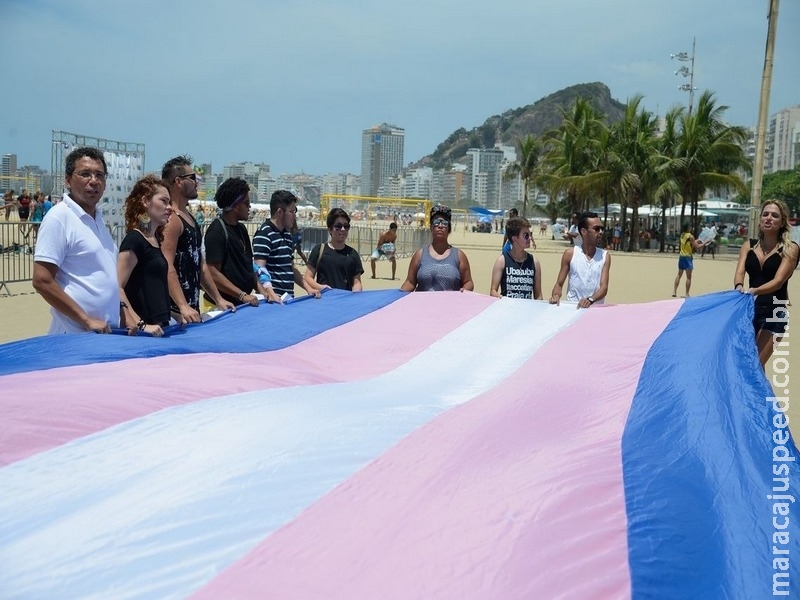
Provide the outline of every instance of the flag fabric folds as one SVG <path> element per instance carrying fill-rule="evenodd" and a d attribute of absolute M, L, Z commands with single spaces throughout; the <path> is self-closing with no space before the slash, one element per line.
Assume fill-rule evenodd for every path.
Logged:
<path fill-rule="evenodd" d="M 788 397 L 770 387 L 756 358 L 751 326 L 752 298 L 734 291 L 689 299 L 588 309 L 456 292 L 407 294 L 394 290 L 356 293 L 328 291 L 319 299 L 247 308 L 160 338 L 86 335 L 35 338 L 0 346 L 0 597 L 395 598 L 685 598 L 750 598 L 767 596 L 783 578 L 800 587 L 800 571 L 788 551 L 800 533 L 792 512 L 800 478 L 796 449 L 781 415 Z"/>

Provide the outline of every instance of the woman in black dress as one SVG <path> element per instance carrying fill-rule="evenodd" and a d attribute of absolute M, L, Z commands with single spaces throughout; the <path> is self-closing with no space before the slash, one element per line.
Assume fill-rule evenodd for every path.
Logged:
<path fill-rule="evenodd" d="M 773 352 L 773 345 L 780 342 L 788 321 L 788 295 L 787 284 L 797 263 L 797 246 L 791 242 L 791 226 L 788 221 L 788 210 L 784 202 L 777 200 L 766 200 L 761 206 L 759 213 L 759 225 L 758 238 L 745 241 L 741 248 L 734 278 L 734 288 L 743 292 L 755 295 L 755 306 L 753 322 L 759 357 L 763 367 Z M 749 286 L 745 289 L 744 278 L 747 273 Z"/>
<path fill-rule="evenodd" d="M 125 217 L 128 233 L 121 243 L 117 266 L 120 291 L 123 325 L 131 336 L 141 331 L 160 338 L 163 334 L 163 328 L 169 324 L 171 314 L 167 280 L 168 264 L 161 251 L 160 244 L 163 239 L 163 228 L 171 216 L 170 196 L 163 182 L 151 174 L 137 181 L 125 202 Z"/>

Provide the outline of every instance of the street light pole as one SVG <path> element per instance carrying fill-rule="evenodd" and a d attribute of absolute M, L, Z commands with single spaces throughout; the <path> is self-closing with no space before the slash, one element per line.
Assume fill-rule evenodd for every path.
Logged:
<path fill-rule="evenodd" d="M 679 69 L 675 71 L 675 75 L 679 75 L 690 78 L 689 83 L 678 86 L 679 91 L 689 91 L 689 100 L 688 111 L 690 116 L 693 108 L 693 94 L 695 90 L 694 81 L 694 68 L 696 40 L 693 36 L 692 52 L 690 56 L 687 52 L 682 52 L 675 54 L 671 54 L 671 59 L 676 59 L 682 62 L 689 62 L 690 66 L 683 65 Z"/>
<path fill-rule="evenodd" d="M 677 54 L 671 54 L 671 59 L 676 59 L 682 62 L 689 62 L 690 66 L 683 65 L 679 69 L 675 71 L 675 75 L 680 75 L 684 77 L 689 77 L 690 81 L 679 86 L 678 89 L 682 91 L 689 91 L 688 116 L 691 116 L 693 108 L 693 94 L 695 90 L 694 81 L 694 69 L 696 42 L 696 37 L 693 36 L 692 52 L 690 56 L 687 52 L 681 52 Z M 692 201 L 691 212 L 691 219 L 694 227 L 697 218 L 696 207 L 696 203 Z M 685 213 L 685 207 L 687 199 L 684 197 L 682 200 L 682 205 L 680 218 L 682 223 Z"/>
<path fill-rule="evenodd" d="M 768 31 L 766 45 L 760 97 L 759 116 L 756 137 L 756 153 L 753 173 L 751 199 L 751 207 L 748 225 L 748 234 L 752 239 L 757 233 L 759 216 L 757 213 L 761 203 L 761 197 L 763 177 L 767 121 L 768 116 L 775 42 L 778 16 L 779 0 L 771 0 L 768 17 Z"/>

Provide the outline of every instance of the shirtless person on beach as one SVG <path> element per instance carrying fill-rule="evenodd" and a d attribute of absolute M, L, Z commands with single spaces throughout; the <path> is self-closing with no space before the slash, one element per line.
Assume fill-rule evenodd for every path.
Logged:
<path fill-rule="evenodd" d="M 390 259 L 392 267 L 392 280 L 395 280 L 396 270 L 396 264 L 395 245 L 397 237 L 397 222 L 392 222 L 389 227 L 389 230 L 380 235 L 377 245 L 371 256 L 371 265 L 372 279 L 376 278 L 375 266 L 377 261 L 381 255 L 386 256 Z"/>

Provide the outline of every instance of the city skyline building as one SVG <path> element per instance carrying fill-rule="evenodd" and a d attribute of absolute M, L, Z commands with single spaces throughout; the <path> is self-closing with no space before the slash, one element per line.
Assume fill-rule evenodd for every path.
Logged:
<path fill-rule="evenodd" d="M 9 153 L 10 154 L 4 154 L 0 163 L 0 176 L 7 177 L 17 176 L 17 155 Z"/>
<path fill-rule="evenodd" d="M 800 163 L 800 104 L 777 112 L 770 117 L 766 143 L 765 173 L 774 173 L 778 171 L 791 170 Z"/>
<path fill-rule="evenodd" d="M 361 184 L 361 195 L 368 196 L 387 196 L 391 177 L 402 174 L 404 162 L 404 144 L 405 134 L 404 129 L 385 123 L 362 131 Z"/>
<path fill-rule="evenodd" d="M 471 201 L 487 209 L 501 209 L 502 173 L 502 167 L 506 159 L 506 153 L 501 149 L 496 147 L 491 149 L 471 148 L 467 151 L 468 158 L 468 169 Z"/>

